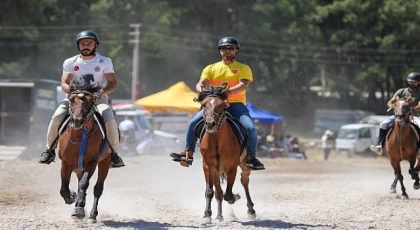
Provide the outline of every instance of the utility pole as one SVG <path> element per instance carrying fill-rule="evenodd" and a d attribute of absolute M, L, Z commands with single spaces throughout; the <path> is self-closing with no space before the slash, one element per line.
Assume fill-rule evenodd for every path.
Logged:
<path fill-rule="evenodd" d="M 134 28 L 134 32 L 130 32 L 129 35 L 133 35 L 134 36 L 134 40 L 130 40 L 129 42 L 133 44 L 134 44 L 133 52 L 132 73 L 132 79 L 131 96 L 131 100 L 134 102 L 137 98 L 138 74 L 139 76 L 139 55 L 140 35 L 140 29 L 141 25 L 142 24 L 139 23 L 135 24 L 130 24 L 129 27 Z"/>

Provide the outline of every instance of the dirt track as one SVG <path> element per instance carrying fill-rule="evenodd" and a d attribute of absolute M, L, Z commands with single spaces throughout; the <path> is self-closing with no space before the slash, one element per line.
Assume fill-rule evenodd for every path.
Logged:
<path fill-rule="evenodd" d="M 279 159 L 262 159 L 268 170 L 252 173 L 250 187 L 258 218 L 253 221 L 247 220 L 244 192 L 238 178 L 233 191 L 241 194 L 243 198 L 236 203 L 233 208 L 240 221 L 229 221 L 229 204 L 224 204 L 224 222 L 204 226 L 200 224 L 205 205 L 204 190 L 205 186 L 200 162 L 198 158 L 192 168 L 184 168 L 170 161 L 168 157 L 144 155 L 125 159 L 127 167 L 119 169 L 112 169 L 105 185 L 105 189 L 99 205 L 98 223 L 74 222 L 70 217 L 73 206 L 65 205 L 60 195 L 59 162 L 48 166 L 39 164 L 34 161 L 20 161 L 0 162 L 1 169 L 0 180 L 0 229 L 74 229 L 78 228 L 93 229 L 188 229 L 195 228 L 218 229 L 274 229 L 278 228 L 297 229 L 419 229 L 420 192 L 412 189 L 413 182 L 408 175 L 408 163 L 402 164 L 409 200 L 403 200 L 387 195 L 393 178 L 393 171 L 387 159 L 375 159 L 355 157 L 350 159 L 332 154 L 331 160 L 326 162 L 322 160 L 319 151 L 308 152 L 309 160 Z M 96 175 L 91 181 L 88 193 L 86 211 L 90 212 L 93 195 L 92 189 L 96 179 Z M 74 191 L 77 187 L 76 177 L 73 175 L 71 187 Z M 213 199 L 213 218 L 216 213 L 216 204 Z M 396 190 L 401 194 L 399 185 Z"/>

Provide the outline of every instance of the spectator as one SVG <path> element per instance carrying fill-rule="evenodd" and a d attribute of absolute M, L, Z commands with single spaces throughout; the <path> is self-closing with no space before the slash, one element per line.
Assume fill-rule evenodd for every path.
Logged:
<path fill-rule="evenodd" d="M 126 116 L 124 120 L 120 122 L 119 127 L 118 127 L 120 131 L 121 135 L 121 145 L 122 149 L 127 150 L 130 141 L 135 141 L 135 132 L 136 128 L 135 123 Z"/>
<path fill-rule="evenodd" d="M 268 147 L 268 154 L 271 158 L 280 157 L 284 157 L 286 156 L 286 152 L 285 148 L 281 148 L 276 146 L 276 144 L 275 137 L 272 135 L 267 135 L 266 140 Z"/>
<path fill-rule="evenodd" d="M 328 160 L 329 155 L 332 148 L 334 148 L 335 142 L 334 134 L 332 131 L 328 130 L 327 129 L 321 139 L 322 141 L 322 147 L 324 154 L 324 160 Z"/>
<path fill-rule="evenodd" d="M 287 134 L 286 136 L 286 140 L 287 144 L 288 152 L 291 152 L 293 148 L 292 143 L 291 145 L 292 138 L 290 134 Z"/>
<path fill-rule="evenodd" d="M 307 159 L 307 157 L 305 153 L 304 145 L 299 142 L 299 138 L 298 137 L 294 137 L 290 143 L 291 143 L 292 147 L 292 152 L 299 153 L 301 153 L 302 154 L 304 159 Z"/>

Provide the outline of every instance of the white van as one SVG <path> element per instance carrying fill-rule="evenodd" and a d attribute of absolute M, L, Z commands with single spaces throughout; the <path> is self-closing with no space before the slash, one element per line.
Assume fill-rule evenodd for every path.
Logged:
<path fill-rule="evenodd" d="M 340 129 L 338 135 L 336 139 L 336 149 L 337 153 L 341 153 L 350 156 L 356 153 L 367 155 L 372 155 L 370 151 L 369 146 L 377 143 L 378 139 L 379 131 L 379 126 L 374 124 L 349 124 L 347 125 L 343 125 Z"/>

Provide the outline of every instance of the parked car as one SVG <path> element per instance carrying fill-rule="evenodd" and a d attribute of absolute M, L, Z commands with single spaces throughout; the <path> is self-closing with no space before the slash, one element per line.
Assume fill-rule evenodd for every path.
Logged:
<path fill-rule="evenodd" d="M 347 125 L 343 125 L 340 129 L 336 141 L 336 149 L 337 153 L 347 154 L 349 156 L 356 154 L 360 154 L 370 156 L 377 156 L 370 151 L 369 146 L 377 143 L 379 126 L 372 124 L 349 124 Z"/>
<path fill-rule="evenodd" d="M 179 151 L 181 148 L 181 144 L 178 138 L 175 134 L 154 129 L 152 125 L 153 118 L 150 112 L 146 110 L 142 109 L 136 109 L 134 110 L 116 110 L 117 121 L 118 123 L 122 121 L 127 118 L 133 121 L 135 125 L 135 137 L 129 142 L 128 146 L 122 146 L 122 154 L 124 152 L 128 155 L 132 155 L 136 153 L 141 154 L 167 154 L 173 151 Z"/>

